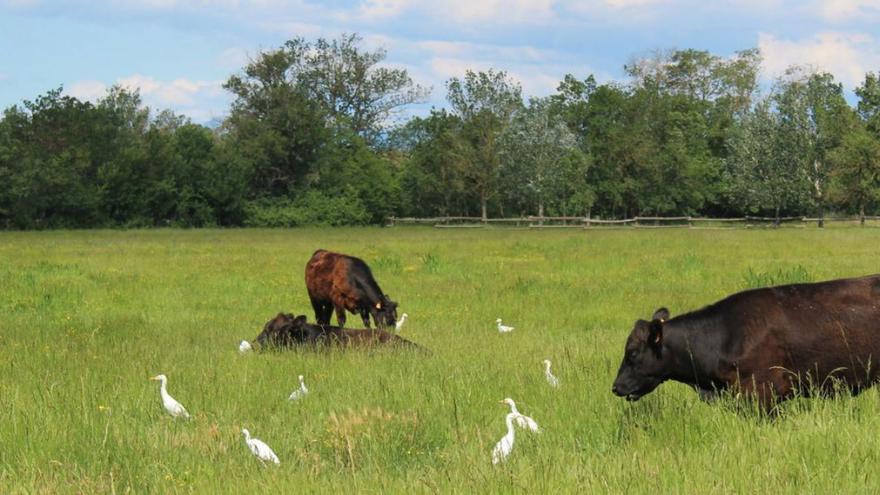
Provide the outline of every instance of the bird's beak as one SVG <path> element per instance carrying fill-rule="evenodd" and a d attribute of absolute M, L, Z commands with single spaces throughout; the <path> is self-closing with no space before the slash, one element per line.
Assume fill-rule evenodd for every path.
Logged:
<path fill-rule="evenodd" d="M 159 380 L 158 376 L 152 376 L 154 377 L 150 377 L 149 380 Z"/>
<path fill-rule="evenodd" d="M 505 401 L 503 400 L 501 400 L 497 402 L 500 404 L 505 404 Z"/>

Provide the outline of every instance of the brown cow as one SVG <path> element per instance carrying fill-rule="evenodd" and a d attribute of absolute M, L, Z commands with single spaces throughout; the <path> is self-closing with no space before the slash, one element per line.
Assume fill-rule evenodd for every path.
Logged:
<path fill-rule="evenodd" d="M 361 315 L 365 327 L 370 328 L 370 314 L 378 327 L 395 326 L 397 315 L 397 304 L 384 294 L 374 279 L 370 269 L 364 261 L 355 257 L 323 250 L 317 250 L 305 266 L 305 280 L 317 323 L 321 325 L 329 325 L 332 312 L 335 308 L 338 325 L 344 328 L 346 320 L 346 310 Z"/>
<path fill-rule="evenodd" d="M 280 313 L 265 324 L 262 333 L 254 340 L 261 348 L 274 347 L 287 347 L 305 345 L 313 346 L 328 345 L 367 347 L 383 345 L 405 347 L 425 351 L 422 347 L 387 331 L 376 329 L 348 329 L 335 326 L 311 324 L 306 322 L 306 316 L 302 315 L 295 317 L 291 314 Z"/>
<path fill-rule="evenodd" d="M 650 322 L 638 319 L 626 343 L 625 354 L 612 390 L 617 395 L 635 401 L 668 379 L 681 382 L 696 388 L 702 398 L 712 398 L 719 390 L 732 389 L 757 399 L 764 407 L 770 408 L 775 400 L 814 392 L 833 393 L 838 386 L 855 394 L 880 381 L 880 274 L 867 277 L 788 285 L 743 291 L 701 309 L 672 318 L 664 307 L 656 311 Z"/>

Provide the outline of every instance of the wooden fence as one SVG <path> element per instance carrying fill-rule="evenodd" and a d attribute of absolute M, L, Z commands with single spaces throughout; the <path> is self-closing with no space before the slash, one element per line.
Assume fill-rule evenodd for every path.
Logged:
<path fill-rule="evenodd" d="M 607 228 L 611 227 L 626 228 L 743 228 L 778 227 L 784 224 L 805 227 L 811 224 L 819 225 L 820 220 L 827 224 L 836 223 L 860 223 L 859 217 L 827 217 L 823 219 L 810 217 L 766 217 L 750 216 L 734 218 L 716 218 L 681 216 L 677 217 L 637 216 L 629 219 L 609 220 L 584 217 L 541 216 L 532 216 L 508 218 L 488 218 L 484 220 L 480 217 L 454 216 L 424 218 L 396 217 L 387 217 L 387 226 L 391 227 L 399 225 L 413 224 L 432 225 L 438 228 L 480 228 L 496 226 L 528 228 Z M 865 216 L 866 225 L 875 223 L 880 220 L 880 216 Z"/>

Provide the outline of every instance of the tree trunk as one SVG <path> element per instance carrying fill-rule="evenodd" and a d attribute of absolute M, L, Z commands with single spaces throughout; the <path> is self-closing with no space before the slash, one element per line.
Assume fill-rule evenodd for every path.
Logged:
<path fill-rule="evenodd" d="M 774 227 L 778 229 L 781 223 L 780 216 L 780 205 L 777 204 L 775 210 L 775 214 Z"/>
<path fill-rule="evenodd" d="M 860 202 L 859 216 L 860 218 L 860 226 L 864 228 L 865 222 L 865 212 L 864 203 Z"/>
<path fill-rule="evenodd" d="M 544 218 L 543 220 L 544 214 L 544 208 L 543 201 L 539 201 L 538 207 L 539 225 L 543 225 L 544 223 Z"/>
<path fill-rule="evenodd" d="M 480 192 L 481 210 L 481 220 L 483 224 L 487 223 L 487 196 L 485 192 Z"/>

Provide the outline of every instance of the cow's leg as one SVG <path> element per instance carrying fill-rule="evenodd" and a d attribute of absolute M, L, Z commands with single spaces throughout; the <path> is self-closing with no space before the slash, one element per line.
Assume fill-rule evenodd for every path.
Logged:
<path fill-rule="evenodd" d="M 330 325 L 330 321 L 332 316 L 333 310 L 333 306 L 328 302 L 324 302 L 321 309 L 323 325 Z"/>
<path fill-rule="evenodd" d="M 339 327 L 344 327 L 346 320 L 346 309 L 341 306 L 336 306 L 335 310 L 336 312 L 337 322 Z"/>
<path fill-rule="evenodd" d="M 364 324 L 364 328 L 370 328 L 370 313 L 369 311 L 365 309 L 361 309 L 360 314 Z"/>
<path fill-rule="evenodd" d="M 325 312 L 324 310 L 325 304 L 313 298 L 309 298 L 311 303 L 315 314 L 315 319 L 317 323 L 322 325 L 329 324 L 329 318 L 326 322 L 324 319 Z"/>

